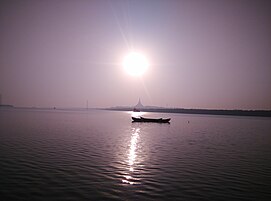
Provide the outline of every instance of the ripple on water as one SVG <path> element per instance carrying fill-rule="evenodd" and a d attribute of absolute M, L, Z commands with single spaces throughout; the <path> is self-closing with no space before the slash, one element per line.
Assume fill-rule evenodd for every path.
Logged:
<path fill-rule="evenodd" d="M 0 179 L 0 194 L 5 196 L 9 200 L 71 200 L 115 200 L 211 200 L 215 198 L 222 200 L 271 200 L 270 188 L 271 184 L 270 146 L 269 133 L 271 129 L 270 119 L 264 120 L 249 118 L 230 118 L 190 115 L 174 115 L 171 124 L 164 125 L 158 124 L 131 124 L 129 114 L 121 112 L 89 111 L 88 113 L 80 112 L 12 111 L 0 112 Z M 1 124 L 2 118 L 11 123 Z M 189 117 L 190 124 L 186 124 Z"/>

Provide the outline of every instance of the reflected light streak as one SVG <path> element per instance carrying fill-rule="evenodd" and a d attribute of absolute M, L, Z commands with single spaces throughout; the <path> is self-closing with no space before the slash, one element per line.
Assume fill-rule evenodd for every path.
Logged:
<path fill-rule="evenodd" d="M 137 155 L 137 144 L 139 136 L 140 130 L 140 128 L 133 128 L 133 132 L 131 138 L 129 147 L 128 160 L 129 171 L 124 177 L 126 178 L 122 180 L 123 183 L 132 184 L 138 184 L 138 182 L 133 182 L 136 181 L 136 178 L 134 178 L 130 175 L 134 172 L 135 167 L 135 163 Z"/>
<path fill-rule="evenodd" d="M 126 112 L 128 113 L 132 116 L 130 117 L 139 117 L 144 115 L 148 113 L 146 112 L 138 112 L 128 111 L 130 112 Z"/>
<path fill-rule="evenodd" d="M 136 130 L 135 128 L 135 132 L 132 135 L 130 146 L 130 151 L 128 156 L 130 168 L 133 164 L 134 166 L 134 162 L 136 157 L 136 149 L 137 141 L 139 134 L 140 129 L 138 127 Z"/>

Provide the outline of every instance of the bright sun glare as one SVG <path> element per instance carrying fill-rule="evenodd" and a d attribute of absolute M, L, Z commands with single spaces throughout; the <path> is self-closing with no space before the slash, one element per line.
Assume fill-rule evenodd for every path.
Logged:
<path fill-rule="evenodd" d="M 126 55 L 123 61 L 123 66 L 127 73 L 133 76 L 138 76 L 143 75 L 143 74 L 147 69 L 149 65 L 148 61 L 145 56 L 137 52 L 130 52 L 130 53 Z"/>

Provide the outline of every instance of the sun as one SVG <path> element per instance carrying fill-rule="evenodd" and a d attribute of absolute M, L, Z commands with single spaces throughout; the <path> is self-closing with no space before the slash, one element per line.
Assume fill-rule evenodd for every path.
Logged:
<path fill-rule="evenodd" d="M 149 65 L 147 58 L 142 54 L 138 52 L 131 52 L 125 56 L 123 62 L 123 66 L 126 72 L 131 75 L 134 76 L 140 76 L 144 74 L 147 69 L 148 69 Z"/>

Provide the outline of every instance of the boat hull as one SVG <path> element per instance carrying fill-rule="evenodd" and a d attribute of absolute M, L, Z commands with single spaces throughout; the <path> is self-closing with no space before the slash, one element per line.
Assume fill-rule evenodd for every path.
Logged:
<path fill-rule="evenodd" d="M 160 119 L 147 118 L 139 117 L 141 118 L 132 117 L 133 122 L 146 122 L 161 123 L 169 123 L 170 119 L 170 118 L 165 119 L 159 118 Z"/>

